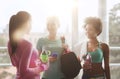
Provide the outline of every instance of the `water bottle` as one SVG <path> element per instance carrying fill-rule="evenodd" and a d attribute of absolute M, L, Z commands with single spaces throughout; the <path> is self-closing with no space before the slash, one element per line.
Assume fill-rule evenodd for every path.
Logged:
<path fill-rule="evenodd" d="M 92 59 L 90 54 L 88 53 L 86 57 L 85 63 L 88 64 L 92 65 L 90 64 L 92 64 Z M 92 66 L 90 66 L 90 70 L 92 67 Z"/>
<path fill-rule="evenodd" d="M 86 59 L 90 64 L 92 62 L 91 55 L 89 53 L 86 57 Z"/>
<path fill-rule="evenodd" d="M 41 53 L 40 58 L 43 63 L 47 63 L 49 59 L 49 53 L 48 55 L 47 50 L 46 52 L 45 50 Z"/>

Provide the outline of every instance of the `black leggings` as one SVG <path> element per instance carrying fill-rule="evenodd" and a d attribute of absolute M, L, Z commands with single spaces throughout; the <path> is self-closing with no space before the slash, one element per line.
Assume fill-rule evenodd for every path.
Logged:
<path fill-rule="evenodd" d="M 75 79 L 73 78 L 60 78 L 63 79 Z M 44 79 L 46 78 L 41 78 Z"/>
<path fill-rule="evenodd" d="M 84 73 L 83 72 L 82 79 L 88 79 L 92 78 L 99 79 L 105 79 L 105 76 L 104 75 L 100 75 L 92 77 Z"/>
<path fill-rule="evenodd" d="M 90 76 L 84 73 L 83 72 L 82 79 L 89 79 L 90 77 Z"/>

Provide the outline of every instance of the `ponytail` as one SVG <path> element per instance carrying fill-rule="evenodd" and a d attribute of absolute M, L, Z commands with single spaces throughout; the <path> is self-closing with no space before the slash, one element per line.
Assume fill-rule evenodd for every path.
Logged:
<path fill-rule="evenodd" d="M 31 17 L 29 13 L 24 11 L 21 11 L 19 12 L 15 15 L 11 16 L 9 23 L 9 37 L 10 45 L 12 49 L 12 54 L 14 54 L 17 48 L 17 42 L 15 41 L 14 36 L 15 31 L 22 27 L 22 24 L 26 23 L 27 21 L 31 19 Z"/>
<path fill-rule="evenodd" d="M 16 15 L 12 15 L 14 16 L 11 16 L 9 24 L 9 37 L 10 43 L 12 50 L 12 54 L 14 54 L 17 47 L 17 44 L 14 40 L 13 35 L 16 28 Z"/>

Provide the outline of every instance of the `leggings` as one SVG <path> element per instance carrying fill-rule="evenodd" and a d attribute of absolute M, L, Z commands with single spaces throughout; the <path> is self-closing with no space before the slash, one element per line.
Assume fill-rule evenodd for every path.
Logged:
<path fill-rule="evenodd" d="M 60 78 L 63 79 L 75 79 L 73 78 Z M 41 78 L 44 79 L 46 78 Z"/>
<path fill-rule="evenodd" d="M 102 75 L 90 76 L 86 74 L 83 74 L 82 79 L 105 79 L 105 77 L 106 76 Z"/>

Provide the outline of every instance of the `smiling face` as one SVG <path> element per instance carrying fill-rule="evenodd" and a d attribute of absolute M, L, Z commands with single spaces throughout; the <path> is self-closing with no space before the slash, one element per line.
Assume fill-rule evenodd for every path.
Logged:
<path fill-rule="evenodd" d="M 85 28 L 86 35 L 89 39 L 92 38 L 96 38 L 99 32 L 96 30 L 92 24 L 87 24 Z"/>
<path fill-rule="evenodd" d="M 86 36 L 88 37 L 88 39 L 96 38 L 99 34 L 100 36 L 100 34 L 102 31 L 102 23 L 100 19 L 96 17 L 88 17 L 85 19 L 85 23 L 84 28 L 86 32 Z"/>
<path fill-rule="evenodd" d="M 52 16 L 50 17 L 48 17 L 47 22 L 47 29 L 49 33 L 50 34 L 55 35 L 56 34 L 59 27 L 59 21 L 58 17 Z"/>
<path fill-rule="evenodd" d="M 56 23 L 52 22 L 50 23 L 48 23 L 47 26 L 48 32 L 51 34 L 56 34 L 58 29 L 58 25 Z"/>

